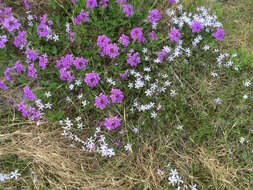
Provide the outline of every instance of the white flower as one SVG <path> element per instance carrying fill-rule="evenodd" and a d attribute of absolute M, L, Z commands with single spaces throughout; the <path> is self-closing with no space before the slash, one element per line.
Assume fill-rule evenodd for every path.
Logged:
<path fill-rule="evenodd" d="M 139 131 L 139 129 L 138 128 L 134 128 L 132 129 L 134 133 L 138 133 Z"/>
<path fill-rule="evenodd" d="M 147 53 L 148 49 L 147 48 L 143 48 L 142 52 L 145 54 Z"/>
<path fill-rule="evenodd" d="M 170 95 L 173 97 L 177 95 L 175 94 L 177 94 L 175 90 L 172 89 L 170 93 Z"/>
<path fill-rule="evenodd" d="M 18 179 L 17 178 L 22 174 L 18 173 L 18 170 L 14 170 L 16 171 L 13 171 L 9 174 L 11 179 L 12 178 Z"/>
<path fill-rule="evenodd" d="M 48 103 L 45 104 L 45 108 L 47 109 L 51 109 L 52 104 L 48 102 Z"/>
<path fill-rule="evenodd" d="M 157 117 L 157 113 L 153 111 L 154 112 L 152 112 L 150 117 L 155 119 Z"/>
<path fill-rule="evenodd" d="M 144 71 L 149 72 L 152 70 L 148 67 L 144 67 Z"/>
<path fill-rule="evenodd" d="M 70 97 L 66 97 L 66 101 L 69 102 L 73 101 L 71 100 Z"/>
<path fill-rule="evenodd" d="M 144 58 L 146 62 L 147 61 L 149 60 L 149 56 L 145 56 Z"/>
<path fill-rule="evenodd" d="M 133 83 L 129 83 L 128 86 L 129 89 L 133 88 Z"/>
<path fill-rule="evenodd" d="M 152 96 L 152 91 L 149 89 L 145 91 L 146 96 Z"/>
<path fill-rule="evenodd" d="M 156 63 L 160 63 L 162 61 L 158 58 L 153 61 Z"/>
<path fill-rule="evenodd" d="M 191 190 L 197 190 L 197 185 L 195 184 L 193 184 L 190 186 Z"/>
<path fill-rule="evenodd" d="M 157 169 L 157 173 L 156 171 L 157 175 L 159 175 L 161 177 L 164 175 L 164 171 L 159 169 Z"/>
<path fill-rule="evenodd" d="M 243 99 L 248 99 L 248 95 L 244 94 L 246 95 L 243 95 Z"/>
<path fill-rule="evenodd" d="M 244 144 L 245 140 L 245 138 L 243 137 L 240 138 L 240 143 L 243 144 Z"/>
<path fill-rule="evenodd" d="M 215 72 L 211 72 L 211 76 L 213 77 L 217 77 L 219 75 Z"/>
<path fill-rule="evenodd" d="M 244 86 L 248 87 L 252 84 L 251 83 L 249 80 L 244 82 Z"/>
<path fill-rule="evenodd" d="M 210 47 L 209 45 L 205 45 L 203 48 L 203 50 L 207 51 L 208 49 L 209 51 Z"/>
<path fill-rule="evenodd" d="M 79 116 L 74 119 L 78 122 L 81 120 L 81 117 Z"/>
<path fill-rule="evenodd" d="M 124 146 L 125 150 L 128 151 L 132 152 L 132 145 L 128 143 L 128 144 Z"/>
<path fill-rule="evenodd" d="M 73 90 L 75 86 L 72 84 L 70 84 L 69 87 L 70 90 Z"/>
<path fill-rule="evenodd" d="M 158 24 L 155 22 L 153 23 L 152 24 L 152 29 L 156 29 Z"/>
<path fill-rule="evenodd" d="M 145 75 L 147 76 L 144 76 L 144 80 L 149 81 L 150 81 L 151 77 L 149 75 Z"/>
<path fill-rule="evenodd" d="M 59 36 L 56 34 L 53 35 L 53 40 L 56 41 L 60 40 L 59 39 Z"/>
<path fill-rule="evenodd" d="M 167 46 L 164 46 L 163 48 L 167 54 L 168 53 L 171 52 L 171 48 Z"/>
<path fill-rule="evenodd" d="M 82 102 L 82 106 L 84 107 L 90 103 L 86 100 L 85 100 L 83 101 Z"/>
<path fill-rule="evenodd" d="M 49 91 L 45 93 L 45 95 L 48 99 L 51 95 L 51 92 Z"/>
<path fill-rule="evenodd" d="M 219 98 L 215 98 L 214 100 L 217 104 L 221 104 L 222 103 L 222 99 L 218 97 Z"/>
<path fill-rule="evenodd" d="M 182 125 L 178 125 L 177 128 L 179 130 L 183 130 L 183 126 Z"/>
<path fill-rule="evenodd" d="M 76 97 L 79 99 L 81 99 L 83 96 L 83 94 L 81 94 Z"/>
<path fill-rule="evenodd" d="M 75 80 L 75 84 L 76 86 L 80 86 L 81 84 L 81 80 L 77 79 L 79 80 Z"/>

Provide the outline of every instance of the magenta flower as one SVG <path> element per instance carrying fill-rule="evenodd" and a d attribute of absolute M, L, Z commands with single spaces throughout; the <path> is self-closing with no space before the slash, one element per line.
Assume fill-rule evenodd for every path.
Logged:
<path fill-rule="evenodd" d="M 25 72 L 26 68 L 25 70 L 25 66 L 24 68 L 22 64 L 20 64 L 20 61 L 17 61 L 14 65 L 14 67 L 13 67 L 16 71 L 18 73 Z"/>
<path fill-rule="evenodd" d="M 19 31 L 18 34 L 18 36 L 15 36 L 14 39 L 13 44 L 17 47 L 21 47 L 21 48 L 25 46 L 26 45 L 26 41 L 25 34 L 26 36 L 26 31 Z"/>
<path fill-rule="evenodd" d="M 34 68 L 34 64 L 33 63 L 29 65 L 28 66 L 28 77 L 35 78 L 37 78 L 37 73 L 36 75 L 37 70 Z"/>
<path fill-rule="evenodd" d="M 99 4 L 101 4 L 103 9 L 107 7 L 108 5 L 107 4 L 109 0 L 100 0 Z"/>
<path fill-rule="evenodd" d="M 76 59 L 73 64 L 75 65 L 76 69 L 86 69 L 87 63 L 88 65 L 88 60 L 85 59 L 81 57 L 82 58 L 76 58 Z"/>
<path fill-rule="evenodd" d="M 191 24 L 190 28 L 191 28 L 193 33 L 198 32 L 200 32 L 202 28 L 202 26 L 200 22 L 199 21 L 195 21 Z"/>
<path fill-rule="evenodd" d="M 5 80 L 7 81 L 11 81 L 12 79 L 9 75 L 8 77 L 8 73 L 12 71 L 14 69 L 12 68 L 7 67 L 4 72 Z"/>
<path fill-rule="evenodd" d="M 176 1 L 174 0 L 169 0 L 170 3 L 174 3 Z"/>
<path fill-rule="evenodd" d="M 178 42 L 179 38 L 181 35 L 181 34 L 178 29 L 172 29 L 170 33 L 169 32 L 170 39 L 171 41 L 175 41 Z"/>
<path fill-rule="evenodd" d="M 27 58 L 33 61 L 34 61 L 38 58 L 39 54 L 39 52 L 35 52 L 34 50 L 30 50 L 28 47 L 26 50 L 26 54 Z"/>
<path fill-rule="evenodd" d="M 108 96 L 107 96 L 102 93 L 100 93 L 100 95 L 95 97 L 95 102 L 94 106 L 103 110 L 108 103 L 109 103 Z"/>
<path fill-rule="evenodd" d="M 38 35 L 41 37 L 45 37 L 49 35 L 49 30 L 48 26 L 44 23 L 42 23 L 38 26 L 37 31 Z"/>
<path fill-rule="evenodd" d="M 155 10 L 151 10 L 150 9 L 148 18 L 151 23 L 155 23 L 155 22 L 160 20 L 162 17 L 158 9 L 153 9 Z"/>
<path fill-rule="evenodd" d="M 130 33 L 133 40 L 134 39 L 138 39 L 139 42 L 140 40 L 141 42 L 143 33 L 141 28 L 137 27 L 138 28 L 133 28 Z"/>
<path fill-rule="evenodd" d="M 46 53 L 44 54 L 43 55 L 39 57 L 39 65 L 42 69 L 43 71 L 46 67 L 46 65 L 48 61 L 47 58 L 47 54 Z"/>
<path fill-rule="evenodd" d="M 26 98 L 30 100 L 36 100 L 37 98 L 36 97 L 30 89 L 29 85 L 28 87 L 27 85 L 24 89 L 23 87 L 24 94 L 24 98 Z"/>
<path fill-rule="evenodd" d="M 153 32 L 149 32 L 149 35 L 153 41 L 158 39 L 155 33 L 155 31 L 151 31 Z"/>
<path fill-rule="evenodd" d="M 4 84 L 2 80 L 0 78 L 0 89 L 7 90 L 8 88 L 8 86 Z"/>
<path fill-rule="evenodd" d="M 70 82 L 75 79 L 75 77 L 73 74 L 71 77 L 71 71 L 67 71 L 67 69 L 66 68 L 62 68 L 58 71 L 60 71 L 60 79 L 63 80 L 68 80 L 66 81 Z"/>
<path fill-rule="evenodd" d="M 120 77 L 124 80 L 125 80 L 129 77 L 128 70 L 127 68 L 123 74 L 120 74 Z"/>
<path fill-rule="evenodd" d="M 89 8 L 94 8 L 98 5 L 96 0 L 86 0 L 86 7 Z"/>
<path fill-rule="evenodd" d="M 84 82 L 88 85 L 92 87 L 96 86 L 100 80 L 99 74 L 95 73 L 94 74 L 94 70 L 92 73 L 89 73 L 85 74 L 85 77 Z"/>
<path fill-rule="evenodd" d="M 118 48 L 116 44 L 116 43 L 112 44 L 108 44 L 105 48 L 105 51 L 107 55 L 111 58 L 113 58 L 119 55 Z"/>
<path fill-rule="evenodd" d="M 221 28 L 217 28 L 217 31 L 211 35 L 217 38 L 215 39 L 217 40 L 222 40 L 224 36 L 224 34 L 225 34 L 223 29 Z"/>
<path fill-rule="evenodd" d="M 2 23 L 3 27 L 8 29 L 9 32 L 11 32 L 16 29 L 18 30 L 20 26 L 20 23 L 18 23 L 17 19 L 12 16 L 10 17 L 4 18 L 4 19 Z"/>
<path fill-rule="evenodd" d="M 117 0 L 117 4 L 120 4 L 127 1 L 128 0 Z"/>
<path fill-rule="evenodd" d="M 118 42 L 120 43 L 125 47 L 127 47 L 129 44 L 130 43 L 129 38 L 127 35 L 122 34 L 119 39 Z"/>
<path fill-rule="evenodd" d="M 122 101 L 124 97 L 123 92 L 121 90 L 117 89 L 112 89 L 111 93 L 112 93 L 110 97 L 112 101 L 112 103 L 122 103 Z"/>
<path fill-rule="evenodd" d="M 26 8 L 30 8 L 31 5 L 28 3 L 28 0 L 24 0 L 24 3 Z"/>
<path fill-rule="evenodd" d="M 84 12 L 83 8 L 80 13 L 74 20 L 75 23 L 79 25 L 80 24 L 82 23 L 80 22 L 84 22 L 89 20 L 89 11 L 85 12 Z"/>
<path fill-rule="evenodd" d="M 122 119 L 120 118 L 114 117 L 112 118 L 105 118 L 105 121 L 104 126 L 108 128 L 110 130 L 112 130 L 120 126 L 120 123 Z"/>
<path fill-rule="evenodd" d="M 127 60 L 127 64 L 129 64 L 131 66 L 137 66 L 138 63 L 140 63 L 140 57 L 138 52 L 134 53 L 134 50 L 132 49 L 130 49 L 128 54 L 126 55 L 128 56 Z"/>
<path fill-rule="evenodd" d="M 98 36 L 97 42 L 97 46 L 102 47 L 106 47 L 107 45 L 110 41 L 110 39 L 105 35 L 100 35 L 102 36 Z"/>
<path fill-rule="evenodd" d="M 130 4 L 123 4 L 122 7 L 123 7 L 123 11 L 126 15 L 127 17 L 132 16 L 133 16 L 133 6 Z"/>

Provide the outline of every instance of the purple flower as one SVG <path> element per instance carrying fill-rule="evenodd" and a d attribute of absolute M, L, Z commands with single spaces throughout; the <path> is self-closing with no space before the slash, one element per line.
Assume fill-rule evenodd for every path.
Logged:
<path fill-rule="evenodd" d="M 217 28 L 217 31 L 211 35 L 217 38 L 215 39 L 217 40 L 222 40 L 224 36 L 224 34 L 225 34 L 223 29 L 221 28 Z"/>
<path fill-rule="evenodd" d="M 14 69 L 12 68 L 7 67 L 4 72 L 6 82 L 7 81 L 11 81 L 12 79 L 9 75 L 8 77 L 8 73 L 12 71 Z"/>
<path fill-rule="evenodd" d="M 133 28 L 130 33 L 133 40 L 134 39 L 138 39 L 139 42 L 142 41 L 143 37 L 142 38 L 143 33 L 141 28 L 137 27 L 138 28 Z"/>
<path fill-rule="evenodd" d="M 30 89 L 29 85 L 28 87 L 27 85 L 24 89 L 23 87 L 24 94 L 24 98 L 26 98 L 30 100 L 36 100 L 37 98 L 36 97 Z"/>
<path fill-rule="evenodd" d="M 198 32 L 200 32 L 202 28 L 202 26 L 200 22 L 199 21 L 195 21 L 191 24 L 190 28 L 191 28 L 193 33 Z"/>
<path fill-rule="evenodd" d="M 174 0 L 169 0 L 170 3 L 174 3 L 176 1 Z"/>
<path fill-rule="evenodd" d="M 153 9 L 155 10 L 151 10 L 150 9 L 148 18 L 151 23 L 155 23 L 155 22 L 160 20 L 162 17 L 158 9 Z"/>
<path fill-rule="evenodd" d="M 31 60 L 35 61 L 39 55 L 39 52 L 35 52 L 34 50 L 30 50 L 28 47 L 26 50 L 26 55 L 29 60 Z"/>
<path fill-rule="evenodd" d="M 107 7 L 108 5 L 107 4 L 109 0 L 100 0 L 99 4 L 100 3 L 101 4 L 103 9 Z"/>
<path fill-rule="evenodd" d="M 115 142 L 115 144 L 117 147 L 120 146 L 120 140 L 117 139 Z"/>
<path fill-rule="evenodd" d="M 17 61 L 14 65 L 14 67 L 13 67 L 16 71 L 18 73 L 25 72 L 26 68 L 25 70 L 25 66 L 24 68 L 22 64 L 20 64 L 20 61 Z"/>
<path fill-rule="evenodd" d="M 38 33 L 40 37 L 45 37 L 49 35 L 49 30 L 48 26 L 44 23 L 42 23 L 38 26 L 37 30 L 37 34 Z"/>
<path fill-rule="evenodd" d="M 34 68 L 34 64 L 33 63 L 29 65 L 28 66 L 28 77 L 35 78 L 37 78 L 37 73 L 36 75 L 37 70 Z"/>
<path fill-rule="evenodd" d="M 128 0 L 117 0 L 117 4 L 120 4 L 127 1 Z"/>
<path fill-rule="evenodd" d="M 108 103 L 109 103 L 108 96 L 107 96 L 102 93 L 100 93 L 100 95 L 95 97 L 95 102 L 94 106 L 103 110 Z"/>
<path fill-rule="evenodd" d="M 178 29 L 171 29 L 171 32 L 169 33 L 170 39 L 171 41 L 175 41 L 178 42 L 179 38 L 181 35 L 181 34 Z"/>
<path fill-rule="evenodd" d="M 56 64 L 56 68 L 60 69 L 61 68 L 66 68 L 66 69 L 70 68 L 70 67 L 73 63 L 75 61 L 73 55 L 74 54 L 67 54 L 64 56 L 62 56 L 60 60 L 56 60 L 57 66 Z"/>
<path fill-rule="evenodd" d="M 118 48 L 116 44 L 115 43 L 113 44 L 109 44 L 105 47 L 105 51 L 107 55 L 111 58 L 113 58 L 119 55 Z"/>
<path fill-rule="evenodd" d="M 120 126 L 120 123 L 122 119 L 120 118 L 114 117 L 112 118 L 105 118 L 105 121 L 104 126 L 108 128 L 110 130 L 112 130 Z"/>
<path fill-rule="evenodd" d="M 48 61 L 47 58 L 47 54 L 46 53 L 44 54 L 43 55 L 39 57 L 39 65 L 42 69 L 43 71 L 46 67 L 46 65 Z"/>
<path fill-rule="evenodd" d="M 3 22 L 2 23 L 3 27 L 7 28 L 9 32 L 11 32 L 16 29 L 18 30 L 20 26 L 20 23 L 18 23 L 17 19 L 12 16 L 10 17 L 4 18 Z"/>
<path fill-rule="evenodd" d="M 75 23 L 79 25 L 80 24 L 82 23 L 80 22 L 84 22 L 89 20 L 89 11 L 85 12 L 84 12 L 83 8 L 80 13 L 74 20 Z"/>
<path fill-rule="evenodd" d="M 5 44 L 8 40 L 6 35 L 0 35 L 0 48 L 5 48 Z"/>
<path fill-rule="evenodd" d="M 24 0 L 24 3 L 26 8 L 30 8 L 31 5 L 28 3 L 28 0 Z"/>
<path fill-rule="evenodd" d="M 100 80 L 99 74 L 95 73 L 94 74 L 94 70 L 92 73 L 89 73 L 85 74 L 85 77 L 84 82 L 88 85 L 92 87 L 96 86 Z"/>
<path fill-rule="evenodd" d="M 125 47 L 127 47 L 129 44 L 130 43 L 129 38 L 127 35 L 122 34 L 119 39 L 118 42 L 120 43 Z"/>
<path fill-rule="evenodd" d="M 86 0 L 86 7 L 89 8 L 94 8 L 98 5 L 96 0 Z"/>
<path fill-rule="evenodd" d="M 120 74 L 120 77 L 124 80 L 125 80 L 129 77 L 128 73 L 128 69 L 127 68 L 123 74 Z"/>
<path fill-rule="evenodd" d="M 138 52 L 134 53 L 134 50 L 132 49 L 130 49 L 128 54 L 126 55 L 128 56 L 127 63 L 128 64 L 131 66 L 137 66 L 138 63 L 140 63 L 140 57 Z"/>
<path fill-rule="evenodd" d="M 86 69 L 86 65 L 88 64 L 88 60 L 85 59 L 81 57 L 82 58 L 76 58 L 76 59 L 73 64 L 75 65 L 76 69 Z"/>
<path fill-rule="evenodd" d="M 0 78 L 0 89 L 7 90 L 8 88 L 8 86 L 4 84 L 2 80 Z"/>
<path fill-rule="evenodd" d="M 155 31 L 151 31 L 153 32 L 149 32 L 149 35 L 153 41 L 158 39 L 155 33 Z"/>
<path fill-rule="evenodd" d="M 17 106 L 17 110 L 21 112 L 22 112 L 22 116 L 26 118 L 27 117 L 28 117 L 33 120 L 39 117 L 40 116 L 40 112 L 38 109 L 36 112 L 35 108 L 31 107 L 28 107 L 28 106 L 23 103 L 25 102 L 19 102 L 21 103 Z"/>
<path fill-rule="evenodd" d="M 14 39 L 13 44 L 17 47 L 23 48 L 26 44 L 26 40 L 25 35 L 26 35 L 26 31 L 19 31 L 18 34 L 18 36 L 15 36 Z"/>
<path fill-rule="evenodd" d="M 107 45 L 110 41 L 110 39 L 105 35 L 100 35 L 102 36 L 98 36 L 97 42 L 97 46 L 102 47 L 106 47 Z"/>
<path fill-rule="evenodd" d="M 75 77 L 73 74 L 71 77 L 71 71 L 67 71 L 67 69 L 65 68 L 61 68 L 60 71 L 60 79 L 64 81 L 64 80 L 68 80 L 66 81 L 70 82 L 75 79 Z"/>
<path fill-rule="evenodd" d="M 111 93 L 112 93 L 110 97 L 112 101 L 112 103 L 122 103 L 122 101 L 124 97 L 123 92 L 121 90 L 117 89 L 112 89 Z"/>
<path fill-rule="evenodd" d="M 123 4 L 122 7 L 123 7 L 123 11 L 126 15 L 127 17 L 132 16 L 133 16 L 133 6 L 130 4 Z"/>

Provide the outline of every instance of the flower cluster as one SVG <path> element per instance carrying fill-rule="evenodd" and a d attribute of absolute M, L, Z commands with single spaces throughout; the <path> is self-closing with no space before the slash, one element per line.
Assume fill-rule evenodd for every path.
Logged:
<path fill-rule="evenodd" d="M 34 108 L 30 106 L 25 105 L 25 103 L 23 102 L 19 102 L 21 103 L 17 106 L 17 110 L 21 112 L 23 117 L 25 118 L 29 118 L 29 119 L 33 120 L 39 117 L 41 113 L 39 112 L 41 111 L 37 110 Z"/>
<path fill-rule="evenodd" d="M 130 49 L 128 54 L 127 55 L 127 64 L 128 64 L 133 67 L 133 66 L 137 66 L 138 63 L 140 63 L 140 57 L 138 52 L 134 52 L 134 49 Z"/>
<path fill-rule="evenodd" d="M 104 126 L 108 128 L 110 130 L 112 130 L 120 126 L 120 123 L 122 119 L 117 117 L 112 117 L 114 118 L 105 118 L 105 121 Z"/>
<path fill-rule="evenodd" d="M 90 20 L 89 19 L 89 11 L 86 12 L 82 9 L 80 13 L 74 20 L 74 22 L 78 25 L 82 24 L 80 23 L 83 22 Z"/>

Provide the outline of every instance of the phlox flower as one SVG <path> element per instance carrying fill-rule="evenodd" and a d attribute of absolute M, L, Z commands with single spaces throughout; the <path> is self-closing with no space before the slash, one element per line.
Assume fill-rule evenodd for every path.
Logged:
<path fill-rule="evenodd" d="M 202 28 L 202 26 L 200 22 L 199 21 L 195 21 L 191 24 L 190 28 L 191 28 L 193 33 L 200 32 Z"/>
<path fill-rule="evenodd" d="M 124 97 L 123 92 L 121 90 L 117 89 L 112 89 L 111 93 L 112 93 L 110 97 L 112 101 L 112 103 L 122 103 L 122 101 Z"/>
<path fill-rule="evenodd" d="M 43 71 L 46 67 L 46 65 L 48 61 L 47 58 L 47 54 L 46 53 L 41 56 L 39 56 L 39 65 L 42 69 Z"/>
<path fill-rule="evenodd" d="M 92 9 L 96 7 L 98 5 L 96 0 L 86 0 L 86 7 L 88 8 L 92 8 Z"/>
<path fill-rule="evenodd" d="M 160 20 L 162 17 L 158 9 L 153 9 L 155 10 L 151 10 L 150 9 L 148 18 L 151 23 L 155 23 L 155 22 Z"/>
<path fill-rule="evenodd" d="M 143 34 L 142 29 L 138 27 L 137 28 L 133 28 L 130 33 L 133 40 L 134 39 L 138 39 L 138 41 L 141 41 L 143 36 L 142 37 Z"/>
<path fill-rule="evenodd" d="M 107 45 L 110 41 L 110 39 L 105 35 L 100 35 L 102 36 L 98 36 L 97 42 L 97 46 L 102 47 L 106 47 Z"/>
<path fill-rule="evenodd" d="M 176 1 L 174 0 L 169 0 L 170 3 L 174 3 Z"/>
<path fill-rule="evenodd" d="M 5 29 L 6 27 L 8 31 L 11 32 L 12 32 L 12 31 L 17 29 L 18 30 L 20 26 L 20 23 L 18 23 L 17 19 L 12 16 L 5 18 L 4 19 L 2 23 L 2 24 Z"/>
<path fill-rule="evenodd" d="M 98 97 L 97 95 L 95 98 L 95 102 L 94 106 L 103 110 L 108 103 L 109 103 L 108 96 L 107 96 L 102 93 L 100 93 Z"/>
<path fill-rule="evenodd" d="M 30 8 L 31 5 L 28 3 L 28 0 L 24 0 L 24 3 L 26 8 Z"/>
<path fill-rule="evenodd" d="M 26 50 L 26 54 L 27 58 L 33 60 L 31 61 L 35 61 L 39 55 L 39 52 L 35 52 L 34 50 L 30 50 L 28 47 Z"/>
<path fill-rule="evenodd" d="M 37 98 L 36 97 L 30 89 L 29 85 L 28 87 L 27 85 L 24 89 L 23 87 L 24 94 L 24 98 L 26 98 L 30 100 L 36 100 Z"/>
<path fill-rule="evenodd" d="M 125 47 L 127 47 L 129 44 L 130 43 L 129 38 L 127 35 L 123 34 L 122 34 L 119 39 L 118 42 L 120 43 Z"/>
<path fill-rule="evenodd" d="M 128 0 L 117 0 L 117 4 L 120 4 L 127 1 Z"/>
<path fill-rule="evenodd" d="M 96 86 L 100 80 L 99 74 L 95 73 L 94 74 L 94 70 L 92 73 L 86 73 L 85 76 L 84 82 L 88 85 L 92 87 Z"/>
<path fill-rule="evenodd" d="M 25 70 L 25 66 L 24 68 L 22 64 L 20 64 L 20 61 L 17 61 L 14 65 L 14 67 L 13 67 L 16 71 L 18 73 L 25 72 L 26 68 Z"/>
<path fill-rule="evenodd" d="M 171 29 L 171 32 L 169 33 L 170 39 L 171 41 L 175 41 L 178 42 L 179 38 L 181 35 L 181 34 L 178 29 Z"/>
<path fill-rule="evenodd" d="M 213 36 L 217 39 L 215 40 L 222 40 L 224 36 L 224 34 L 225 34 L 223 29 L 221 28 L 217 28 L 217 31 L 211 35 Z"/>
<path fill-rule="evenodd" d="M 89 11 L 85 12 L 84 12 L 83 8 L 80 13 L 74 20 L 75 23 L 79 25 L 80 24 L 82 23 L 80 22 L 84 22 L 89 20 Z"/>
<path fill-rule="evenodd" d="M 76 59 L 73 64 L 74 64 L 77 69 L 86 69 L 86 65 L 88 64 L 88 60 L 85 59 L 81 57 L 82 58 L 76 58 Z"/>
<path fill-rule="evenodd" d="M 118 48 L 116 44 L 116 43 L 112 44 L 108 44 L 105 49 L 106 54 L 111 58 L 113 58 L 119 55 Z"/>
<path fill-rule="evenodd" d="M 149 35 L 153 41 L 158 39 L 155 33 L 155 31 L 151 31 L 153 32 L 149 32 Z"/>
<path fill-rule="evenodd" d="M 13 79 L 7 74 L 13 70 L 13 68 L 11 68 L 7 67 L 4 71 L 5 80 L 7 81 L 11 81 Z"/>
<path fill-rule="evenodd" d="M 125 70 L 126 71 L 122 74 L 120 74 L 120 77 L 124 80 L 125 80 L 129 77 L 128 70 L 129 69 Z"/>
<path fill-rule="evenodd" d="M 36 75 L 37 70 L 34 68 L 34 64 L 33 63 L 29 65 L 28 66 L 28 77 L 35 78 L 37 78 L 37 73 Z"/>
<path fill-rule="evenodd" d="M 19 31 L 18 34 L 18 36 L 15 36 L 14 39 L 13 44 L 17 47 L 21 47 L 21 48 L 25 46 L 26 45 L 26 41 L 25 34 L 26 36 L 26 31 Z"/>
<path fill-rule="evenodd" d="M 37 28 L 37 32 L 40 37 L 45 37 L 49 35 L 49 30 L 48 26 L 44 23 L 43 23 L 39 24 L 39 26 Z"/>
<path fill-rule="evenodd" d="M 127 55 L 128 59 L 127 57 L 127 64 L 129 64 L 131 66 L 137 66 L 138 63 L 140 63 L 140 57 L 138 52 L 134 53 L 134 50 L 132 49 L 130 49 L 128 54 Z"/>
<path fill-rule="evenodd" d="M 123 7 L 123 11 L 126 15 L 127 17 L 132 16 L 133 16 L 133 6 L 130 4 L 123 4 L 122 7 Z"/>
<path fill-rule="evenodd" d="M 120 123 L 122 119 L 120 118 L 114 117 L 112 118 L 105 118 L 105 121 L 104 126 L 108 128 L 110 130 L 112 130 L 120 126 Z"/>
<path fill-rule="evenodd" d="M 67 69 L 65 68 L 61 68 L 60 71 L 60 79 L 63 80 L 68 80 L 66 81 L 70 82 L 75 79 L 75 77 L 73 74 L 71 77 L 71 71 L 67 71 Z"/>
<path fill-rule="evenodd" d="M 99 4 L 101 4 L 103 9 L 107 7 L 109 5 L 107 4 L 109 0 L 100 0 Z"/>
<path fill-rule="evenodd" d="M 0 78 L 0 89 L 7 90 L 8 88 L 8 86 L 4 84 L 4 83 Z"/>

